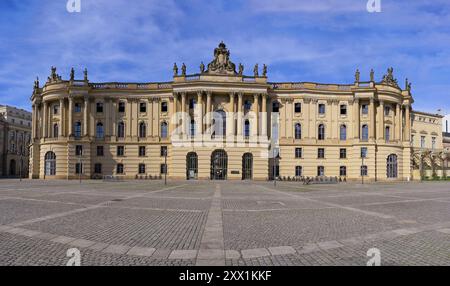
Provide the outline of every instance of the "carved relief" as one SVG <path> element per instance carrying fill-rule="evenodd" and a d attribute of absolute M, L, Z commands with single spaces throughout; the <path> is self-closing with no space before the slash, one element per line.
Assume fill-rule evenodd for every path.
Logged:
<path fill-rule="evenodd" d="M 226 46 L 222 41 L 216 49 L 215 47 L 214 54 L 214 59 L 208 64 L 208 68 L 207 72 L 209 73 L 216 74 L 236 74 L 235 68 L 235 64 L 231 62 L 229 58 L 230 56 L 230 52 L 226 47 Z"/>

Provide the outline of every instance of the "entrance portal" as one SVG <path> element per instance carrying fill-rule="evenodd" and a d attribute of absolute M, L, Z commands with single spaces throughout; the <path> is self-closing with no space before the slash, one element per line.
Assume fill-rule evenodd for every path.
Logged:
<path fill-rule="evenodd" d="M 223 150 L 216 150 L 212 153 L 211 158 L 211 167 L 210 176 L 211 180 L 226 180 L 227 178 L 227 172 L 228 160 L 227 153 Z"/>
<path fill-rule="evenodd" d="M 253 157 L 251 153 L 245 153 L 242 158 L 242 179 L 245 180 L 251 180 L 252 178 L 253 161 Z"/>
<path fill-rule="evenodd" d="M 186 176 L 187 180 L 196 180 L 198 177 L 198 157 L 196 153 L 195 152 L 191 152 L 187 154 L 186 159 L 186 169 L 187 173 Z"/>

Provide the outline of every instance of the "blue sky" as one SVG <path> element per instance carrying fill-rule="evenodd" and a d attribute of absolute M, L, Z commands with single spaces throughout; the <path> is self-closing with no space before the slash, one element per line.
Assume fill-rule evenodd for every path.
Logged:
<path fill-rule="evenodd" d="M 30 110 L 30 99 L 34 78 L 39 75 L 42 84 L 50 73 L 50 66 L 56 66 L 63 78 L 68 78 L 71 66 L 75 68 L 77 78 L 82 78 L 82 71 L 86 66 L 89 71 L 89 79 L 94 82 L 111 81 L 138 82 L 171 81 L 173 62 L 185 62 L 189 73 L 196 73 L 201 60 L 206 64 L 211 60 L 213 50 L 222 39 L 231 51 L 232 62 L 245 64 L 245 73 L 251 74 L 255 63 L 269 65 L 269 81 L 312 81 L 324 83 L 353 83 L 355 69 L 360 68 L 362 80 L 368 80 L 370 68 L 374 69 L 378 81 L 391 65 L 402 88 L 406 77 L 413 83 L 414 109 L 431 112 L 441 109 L 450 114 L 450 0 L 381 0 L 382 13 L 367 13 L 366 8 L 367 0 L 228 0 L 221 1 L 181 0 L 153 0 L 141 1 L 119 0 L 81 0 L 81 13 L 68 13 L 66 9 L 67 0 L 2 0 L 0 6 L 0 104 L 12 104 Z"/>

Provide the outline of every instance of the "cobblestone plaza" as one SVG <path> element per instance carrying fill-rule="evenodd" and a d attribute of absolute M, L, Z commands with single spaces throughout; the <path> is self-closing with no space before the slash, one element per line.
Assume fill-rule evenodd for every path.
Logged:
<path fill-rule="evenodd" d="M 81 265 L 273 265 L 354 265 L 365 266 L 368 260 L 367 251 L 372 248 L 379 248 L 381 255 L 381 265 L 450 265 L 450 189 L 448 183 L 401 183 L 314 185 L 302 185 L 297 182 L 278 182 L 276 188 L 271 182 L 249 181 L 244 182 L 232 181 L 170 181 L 165 186 L 163 181 L 123 181 L 115 182 L 85 181 L 81 183 L 74 181 L 4 180 L 0 186 L 0 265 L 67 265 L 67 249 L 78 248 L 81 253 Z"/>

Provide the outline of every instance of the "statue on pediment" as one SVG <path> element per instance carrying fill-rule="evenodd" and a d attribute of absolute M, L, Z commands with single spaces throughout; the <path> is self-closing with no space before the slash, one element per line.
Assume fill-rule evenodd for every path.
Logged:
<path fill-rule="evenodd" d="M 241 77 L 243 75 L 244 67 L 242 64 L 243 63 L 239 63 L 238 73 Z"/>
<path fill-rule="evenodd" d="M 355 82 L 358 83 L 360 82 L 360 72 L 358 68 L 355 73 Z"/>
<path fill-rule="evenodd" d="M 267 67 L 264 63 L 263 68 L 262 74 L 264 78 L 265 77 L 267 76 Z"/>
<path fill-rule="evenodd" d="M 204 73 L 205 69 L 205 66 L 203 62 L 201 62 L 200 67 L 200 72 L 203 73 Z"/>
<path fill-rule="evenodd" d="M 183 62 L 181 70 L 182 74 L 182 76 L 186 76 L 186 69 L 187 69 L 185 64 Z"/>
<path fill-rule="evenodd" d="M 222 74 L 232 74 L 232 75 L 236 74 L 235 68 L 235 64 L 231 62 L 229 58 L 230 56 L 230 52 L 226 47 L 226 46 L 222 41 L 216 49 L 215 47 L 214 54 L 214 59 L 209 63 L 207 67 L 207 72 L 209 73 Z"/>
<path fill-rule="evenodd" d="M 388 73 L 384 75 L 382 80 L 381 83 L 384 84 L 396 87 L 397 88 L 399 88 L 398 84 L 397 79 L 394 78 L 393 73 L 393 68 L 391 67 L 390 69 L 389 67 L 387 71 Z"/>
<path fill-rule="evenodd" d="M 370 81 L 373 82 L 374 82 L 374 71 L 375 70 L 371 69 L 370 76 Z"/>
<path fill-rule="evenodd" d="M 174 63 L 173 70 L 173 72 L 174 76 L 178 76 L 178 67 L 176 63 Z"/>
<path fill-rule="evenodd" d="M 74 73 L 74 69 L 72 66 L 70 74 L 70 80 L 73 81 L 74 79 L 75 71 Z"/>
<path fill-rule="evenodd" d="M 258 64 L 255 64 L 254 69 L 253 68 L 254 75 L 255 77 L 259 77 L 259 73 L 258 69 L 259 71 Z"/>

